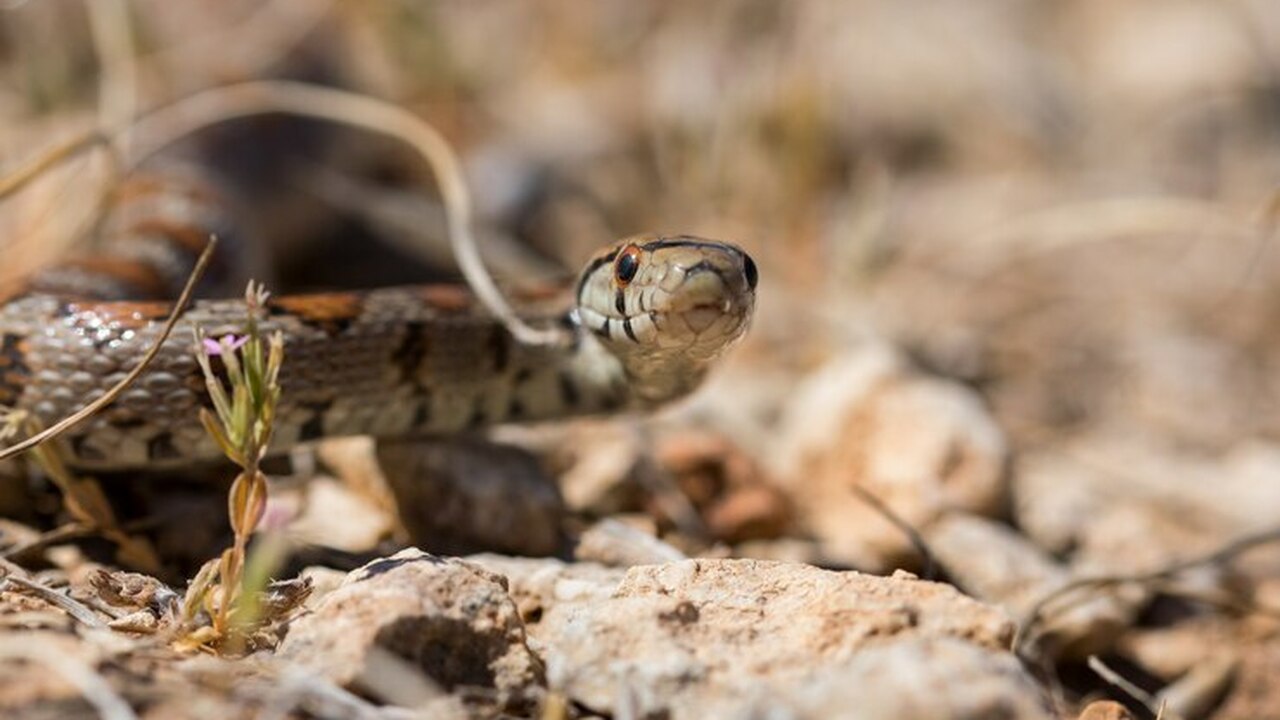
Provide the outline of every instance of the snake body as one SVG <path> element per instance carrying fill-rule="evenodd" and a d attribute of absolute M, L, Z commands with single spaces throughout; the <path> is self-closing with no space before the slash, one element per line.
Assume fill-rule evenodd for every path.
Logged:
<path fill-rule="evenodd" d="M 556 323 L 567 329 L 571 341 L 561 346 L 531 346 L 518 341 L 462 288 L 445 284 L 270 298 L 260 329 L 285 336 L 285 356 L 273 449 L 317 438 L 347 435 L 387 437 L 451 433 L 507 422 L 527 422 L 654 407 L 685 395 L 699 384 L 716 358 L 746 330 L 754 305 L 756 268 L 745 252 L 730 244 L 684 236 L 638 236 L 617 243 L 595 254 L 581 273 L 570 309 L 537 304 L 527 312 L 531 322 Z M 114 230 L 119 239 L 104 256 L 54 266 L 0 300 L 0 404 L 28 411 L 45 424 L 56 422 L 101 395 L 128 372 L 155 341 L 172 306 L 166 301 L 136 298 L 166 294 L 187 273 L 203 235 L 183 223 L 154 221 L 160 206 Z M 243 300 L 198 300 L 189 308 L 151 366 L 113 404 L 70 431 L 64 441 L 72 465 L 101 470 L 181 466 L 218 457 L 218 450 L 199 422 L 197 408 L 210 403 L 196 358 L 195 327 L 211 337 L 241 334 L 247 311 Z M 189 193 L 166 212 L 180 206 L 186 218 L 203 199 Z"/>

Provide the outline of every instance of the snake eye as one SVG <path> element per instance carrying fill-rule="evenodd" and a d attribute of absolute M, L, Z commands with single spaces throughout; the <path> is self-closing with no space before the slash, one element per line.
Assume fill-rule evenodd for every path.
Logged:
<path fill-rule="evenodd" d="M 744 275 L 750 289 L 755 291 L 758 281 L 758 270 L 752 258 L 744 253 L 743 257 L 744 261 Z"/>
<path fill-rule="evenodd" d="M 617 284 L 624 287 L 633 280 L 639 270 L 641 249 L 636 246 L 632 245 L 625 248 L 619 253 L 614 266 L 614 274 Z"/>

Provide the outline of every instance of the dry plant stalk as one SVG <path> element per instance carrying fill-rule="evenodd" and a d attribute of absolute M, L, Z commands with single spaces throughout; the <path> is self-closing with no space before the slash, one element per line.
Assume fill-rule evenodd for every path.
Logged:
<path fill-rule="evenodd" d="M 189 587 L 183 605 L 183 621 L 189 627 L 197 623 L 197 613 L 205 611 L 210 624 L 193 629 L 182 642 L 194 647 L 214 645 L 241 648 L 260 620 L 261 587 L 249 587 L 248 578 L 264 584 L 266 573 L 245 573 L 248 541 L 266 511 L 267 480 L 259 465 L 271 441 L 276 408 L 280 395 L 279 372 L 283 362 L 283 334 L 277 331 L 264 341 L 258 322 L 270 294 L 260 285 L 251 281 L 245 291 L 246 323 L 244 335 L 210 339 L 196 329 L 196 353 L 214 409 L 200 409 L 201 422 L 222 451 L 240 470 L 228 494 L 228 508 L 234 543 L 217 558 L 206 563 Z M 213 368 L 212 357 L 219 357 L 227 378 L 225 385 Z"/>

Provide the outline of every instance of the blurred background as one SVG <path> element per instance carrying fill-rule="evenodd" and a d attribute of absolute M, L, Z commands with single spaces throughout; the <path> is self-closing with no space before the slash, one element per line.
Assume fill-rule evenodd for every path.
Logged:
<path fill-rule="evenodd" d="M 7 167 L 94 125 L 114 91 L 136 113 L 216 85 L 258 78 L 295 78 L 364 92 L 409 109 L 439 127 L 464 160 L 487 258 L 512 285 L 564 280 L 598 246 L 634 232 L 688 233 L 740 242 L 762 273 L 756 326 L 702 395 L 658 420 L 657 458 L 714 536 L 698 548 L 877 571 L 923 566 L 918 548 L 846 489 L 859 484 L 924 533 L 954 581 L 981 596 L 984 587 L 946 554 L 962 540 L 939 529 L 944 518 L 972 515 L 1035 549 L 1051 577 L 1151 570 L 1280 524 L 1280 5 L 1266 0 L 1130 0 L 930 2 L 912 0 L 472 1 L 345 3 L 304 0 L 127 3 L 127 32 L 137 57 L 104 52 L 83 3 L 0 1 L 0 158 Z M 195 136 L 171 154 L 210 169 L 238 198 L 234 225 L 278 251 L 276 287 L 358 286 L 453 278 L 431 172 L 397 143 L 315 122 L 276 116 L 227 124 Z M 0 281 L 60 254 L 91 214 L 107 166 L 91 155 L 51 173 L 0 210 Z M 567 500 L 600 516 L 648 507 L 666 529 L 679 514 L 598 491 L 601 469 L 576 459 L 557 464 Z M 1277 557 L 1257 557 L 1243 572 L 1251 599 L 1279 592 Z M 593 427 L 579 454 L 617 452 L 617 432 Z M 1120 624 L 1167 621 L 1147 595 Z M 127 59 L 137 84 L 126 92 L 100 82 Z M 662 442 L 662 427 L 700 430 L 703 444 Z M 1215 592 L 1240 587 L 1237 573 L 1205 580 Z M 1261 682 L 1280 659 L 1272 647 L 1253 676 Z M 755 487 L 745 500 L 722 488 Z"/>
<path fill-rule="evenodd" d="M 687 232 L 739 241 L 766 267 L 760 323 L 744 356 L 804 367 L 867 328 L 891 338 L 935 371 L 979 386 L 1014 433 L 1084 429 L 1100 421 L 1137 422 L 1185 446 L 1221 451 L 1241 438 L 1276 433 L 1272 239 L 1280 125 L 1280 20 L 1268 2 L 979 2 L 959 7 L 922 2 L 468 2 L 346 4 L 280 0 L 276 2 L 128 3 L 136 60 L 133 105 L 138 112 L 217 84 L 271 76 L 312 80 L 367 92 L 409 108 L 440 127 L 463 155 L 489 243 L 529 246 L 538 273 L 574 270 L 592 248 L 634 231 Z M 420 222 L 404 191 L 430 184 L 430 173 L 398 145 L 311 122 L 274 118 L 231 124 L 197 138 L 206 156 L 246 191 L 244 221 L 275 242 L 307 242 L 310 255 L 351 252 L 365 235 L 421 243 L 443 223 Z M 93 23 L 78 2 L 10 2 L 0 25 L 0 152 L 11 162 L 86 127 L 99 111 Z M 6 210 L 5 239 L 64 237 L 86 209 L 71 187 Z M 94 168 L 80 165 L 48 185 L 84 182 Z M 39 259 L 4 262 L 7 277 Z M 331 284 L 349 268 L 342 271 L 303 280 Z M 34 255 L 60 250 L 28 239 Z"/>

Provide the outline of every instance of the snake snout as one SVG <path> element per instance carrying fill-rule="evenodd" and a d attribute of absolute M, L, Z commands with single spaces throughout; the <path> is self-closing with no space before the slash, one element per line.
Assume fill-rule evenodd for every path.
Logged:
<path fill-rule="evenodd" d="M 689 328 L 695 332 L 702 332 L 730 311 L 732 307 L 732 290 L 719 269 L 708 265 L 702 265 L 689 268 L 676 300 L 675 310 L 681 315 Z"/>

